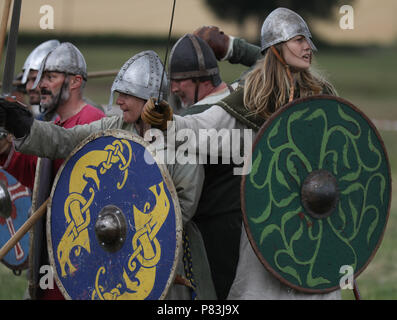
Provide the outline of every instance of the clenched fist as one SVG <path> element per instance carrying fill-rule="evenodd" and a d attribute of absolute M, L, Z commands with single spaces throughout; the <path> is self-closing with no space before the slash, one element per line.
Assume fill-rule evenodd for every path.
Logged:
<path fill-rule="evenodd" d="M 156 107 L 156 99 L 150 98 L 144 106 L 141 116 L 142 120 L 146 123 L 150 125 L 163 131 L 167 130 L 167 121 L 171 121 L 173 117 L 173 112 L 171 106 L 165 101 L 161 101 Z"/>
<path fill-rule="evenodd" d="M 205 41 L 213 50 L 217 60 L 222 60 L 226 55 L 228 50 L 230 39 L 228 35 L 227 35 L 216 26 L 203 26 L 195 30 L 193 34 L 199 37 Z"/>

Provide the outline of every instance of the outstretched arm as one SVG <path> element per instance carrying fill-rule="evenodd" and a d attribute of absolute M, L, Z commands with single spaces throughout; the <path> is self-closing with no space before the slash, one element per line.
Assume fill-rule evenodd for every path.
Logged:
<path fill-rule="evenodd" d="M 66 158 L 78 144 L 90 135 L 95 132 L 107 129 L 118 127 L 118 120 L 122 120 L 122 118 L 116 117 L 106 117 L 85 125 L 78 125 L 72 128 L 68 129 L 63 128 L 51 123 L 35 120 L 34 121 L 31 127 L 30 134 L 26 137 L 16 141 L 17 150 L 23 153 L 31 154 L 52 159 Z"/>

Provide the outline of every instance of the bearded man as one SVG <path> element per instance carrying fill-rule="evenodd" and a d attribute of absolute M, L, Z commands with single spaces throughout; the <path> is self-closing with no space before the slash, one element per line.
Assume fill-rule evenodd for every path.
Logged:
<path fill-rule="evenodd" d="M 40 89 L 40 105 L 49 113 L 56 113 L 55 124 L 65 128 L 70 128 L 80 124 L 86 124 L 105 117 L 105 113 L 93 106 L 86 103 L 83 98 L 83 93 L 87 77 L 87 67 L 84 57 L 77 47 L 70 43 L 66 42 L 57 46 L 44 57 L 31 90 Z M 63 299 L 63 295 L 55 286 L 54 290 L 40 290 L 38 283 L 40 276 L 39 272 L 41 265 L 49 265 L 47 252 L 45 244 L 46 242 L 43 224 L 45 217 L 35 225 L 30 250 L 30 297 L 36 299 Z M 3 150 L 3 154 L 0 154 L 0 165 L 8 164 L 5 169 L 23 184 L 33 190 L 35 180 L 37 157 L 32 155 L 27 155 L 16 152 L 13 145 L 9 150 Z M 44 172 L 49 172 L 50 176 L 54 179 L 58 170 L 63 162 L 63 159 L 58 159 L 51 162 L 47 160 Z"/>

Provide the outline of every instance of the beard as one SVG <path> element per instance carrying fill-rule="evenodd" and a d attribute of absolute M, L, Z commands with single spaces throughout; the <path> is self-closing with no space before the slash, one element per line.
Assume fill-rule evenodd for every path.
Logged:
<path fill-rule="evenodd" d="M 187 109 L 193 105 L 195 103 L 192 101 L 189 100 L 191 99 L 187 99 L 186 100 L 185 95 L 181 96 L 180 95 L 176 95 L 178 100 L 179 100 L 181 108 L 183 109 Z"/>
<path fill-rule="evenodd" d="M 70 79 L 66 78 L 63 84 L 59 90 L 59 91 L 54 93 L 48 90 L 44 89 L 41 90 L 41 94 L 45 94 L 50 96 L 49 100 L 40 102 L 40 107 L 46 111 L 47 112 L 52 111 L 50 110 L 55 110 L 61 105 L 68 101 L 70 97 L 69 88 L 69 80 Z"/>

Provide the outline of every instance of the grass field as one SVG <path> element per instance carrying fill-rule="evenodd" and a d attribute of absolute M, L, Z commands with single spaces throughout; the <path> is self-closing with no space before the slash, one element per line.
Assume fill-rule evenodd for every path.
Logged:
<path fill-rule="evenodd" d="M 336 87 L 341 97 L 345 98 L 363 110 L 370 118 L 379 119 L 397 120 L 397 48 L 387 48 L 389 49 L 338 50 L 327 50 L 321 51 L 317 54 L 316 63 L 317 68 L 324 73 Z M 357 280 L 362 299 L 397 299 L 397 251 L 395 247 L 397 240 L 397 200 L 393 200 L 389 220 L 383 242 L 374 258 L 368 267 Z M 81 46 L 80 48 L 86 58 L 89 71 L 96 71 L 114 69 L 119 69 L 126 60 L 139 51 L 154 48 L 130 46 L 117 47 Z M 26 286 L 26 271 L 19 277 L 14 276 L 12 272 L 0 264 L 0 299 L 22 299 Z M 98 104 L 107 104 L 113 77 L 91 80 L 87 83 L 86 96 Z M 397 161 L 397 131 L 380 131 L 388 151 L 393 177 L 395 177 Z M 233 65 L 223 62 L 220 67 L 223 79 L 229 82 L 237 78 L 246 68 L 242 66 Z M 21 67 L 25 58 L 33 47 L 22 47 L 18 52 L 16 65 Z M 352 291 L 343 291 L 343 299 L 354 299 Z M 160 57 L 164 58 L 164 48 L 157 51 Z"/>

